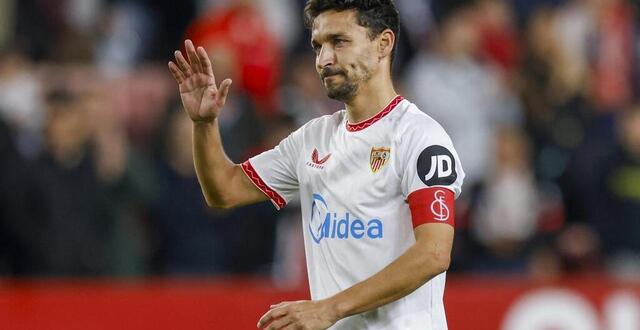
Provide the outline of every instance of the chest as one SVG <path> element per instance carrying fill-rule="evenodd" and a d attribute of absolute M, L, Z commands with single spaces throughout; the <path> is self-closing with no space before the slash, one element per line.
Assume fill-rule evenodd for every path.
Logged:
<path fill-rule="evenodd" d="M 394 163 L 399 154 L 394 142 L 393 132 L 389 131 L 352 132 L 336 129 L 316 136 L 305 136 L 297 168 L 301 189 L 314 192 L 330 191 L 342 198 L 351 198 L 364 195 L 376 198 L 380 198 L 392 191 L 395 186 L 399 185 L 399 180 Z"/>

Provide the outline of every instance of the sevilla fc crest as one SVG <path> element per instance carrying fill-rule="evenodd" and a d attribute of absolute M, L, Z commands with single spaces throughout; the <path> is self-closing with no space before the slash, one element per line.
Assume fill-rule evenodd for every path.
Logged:
<path fill-rule="evenodd" d="M 380 148 L 373 147 L 371 151 L 370 158 L 370 167 L 373 173 L 376 173 L 386 165 L 390 157 L 390 148 L 386 147 L 378 147 Z"/>

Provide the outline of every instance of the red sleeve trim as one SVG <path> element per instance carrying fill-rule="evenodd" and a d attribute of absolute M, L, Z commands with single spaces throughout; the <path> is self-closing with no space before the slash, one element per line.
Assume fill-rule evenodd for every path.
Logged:
<path fill-rule="evenodd" d="M 286 206 L 286 200 L 277 192 L 268 186 L 262 179 L 252 165 L 249 160 L 248 160 L 241 164 L 243 171 L 256 187 L 262 191 L 272 202 L 278 210 L 279 210 Z"/>
<path fill-rule="evenodd" d="M 426 223 L 445 223 L 455 227 L 455 195 L 453 191 L 447 188 L 439 187 L 428 187 L 412 192 L 408 197 L 408 201 L 411 212 L 413 228 Z"/>

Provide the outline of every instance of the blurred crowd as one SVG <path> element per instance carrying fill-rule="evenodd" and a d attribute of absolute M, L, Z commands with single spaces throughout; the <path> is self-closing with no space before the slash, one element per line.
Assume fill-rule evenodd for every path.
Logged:
<path fill-rule="evenodd" d="M 235 80 L 219 123 L 228 156 L 236 163 L 271 147 L 309 119 L 339 110 L 342 105 L 327 98 L 315 70 L 308 32 L 302 28 L 303 0 L 5 0 L 0 2 L 0 274 L 7 276 L 101 276 L 269 274 L 282 281 L 305 281 L 299 208 L 294 204 L 279 213 L 267 202 L 234 210 L 207 209 L 192 164 L 190 120 L 182 111 L 176 86 L 165 65 L 186 37 L 205 47 L 212 58 L 216 77 Z M 506 274 L 544 280 L 570 274 L 628 276 L 640 275 L 640 28 L 637 2 L 625 0 L 396 0 L 403 21 L 393 69 L 397 90 L 446 127 L 468 175 L 457 207 L 459 212 L 451 273 Z"/>

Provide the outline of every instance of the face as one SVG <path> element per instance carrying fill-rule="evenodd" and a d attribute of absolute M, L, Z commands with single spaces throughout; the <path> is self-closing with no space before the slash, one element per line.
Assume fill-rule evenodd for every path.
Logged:
<path fill-rule="evenodd" d="M 459 54 L 472 54 L 478 46 L 478 40 L 479 36 L 477 26 L 477 18 L 475 10 L 471 8 L 461 10 L 450 17 L 443 26 L 442 37 L 449 46 L 449 48 Z"/>
<path fill-rule="evenodd" d="M 49 145 L 54 153 L 58 152 L 64 155 L 68 155 L 73 154 L 80 150 L 87 140 L 89 134 L 86 116 L 86 112 L 76 102 L 54 102 L 49 105 L 49 112 L 47 120 L 47 137 Z"/>
<path fill-rule="evenodd" d="M 623 140 L 626 148 L 635 156 L 640 156 L 640 106 L 631 111 L 625 118 L 624 122 L 622 122 L 623 136 Z"/>
<path fill-rule="evenodd" d="M 379 47 L 380 37 L 371 40 L 368 34 L 369 30 L 357 23 L 357 14 L 355 10 L 348 10 L 340 12 L 330 11 L 324 12 L 316 17 L 313 24 L 311 44 L 316 54 L 316 69 L 329 97 L 344 102 L 348 102 L 354 98 L 363 84 L 367 83 L 376 73 L 381 65 Z"/>

